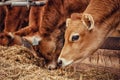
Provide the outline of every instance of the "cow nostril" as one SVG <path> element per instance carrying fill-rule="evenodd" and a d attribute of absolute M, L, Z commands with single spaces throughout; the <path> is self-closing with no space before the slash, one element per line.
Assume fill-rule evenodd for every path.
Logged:
<path fill-rule="evenodd" d="M 49 67 L 48 66 L 48 70 L 51 70 L 53 68 Z"/>
<path fill-rule="evenodd" d="M 56 67 L 52 68 L 54 67 L 48 67 L 48 70 L 53 70 L 58 68 Z"/>
<path fill-rule="evenodd" d="M 59 60 L 58 63 L 59 66 L 63 65 L 62 64 L 62 60 Z"/>

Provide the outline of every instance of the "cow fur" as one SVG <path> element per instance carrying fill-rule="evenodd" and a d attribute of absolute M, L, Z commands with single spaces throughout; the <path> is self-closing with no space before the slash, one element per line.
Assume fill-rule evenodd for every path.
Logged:
<path fill-rule="evenodd" d="M 15 7 L 5 6 L 6 15 L 5 19 L 5 23 L 4 32 L 14 32 L 22 28 L 23 27 L 27 26 L 28 25 L 28 21 L 29 11 L 26 7 Z"/>

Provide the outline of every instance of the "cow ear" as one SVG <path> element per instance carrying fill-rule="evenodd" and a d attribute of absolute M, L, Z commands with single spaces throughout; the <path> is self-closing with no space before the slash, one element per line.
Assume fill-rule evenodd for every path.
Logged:
<path fill-rule="evenodd" d="M 25 39 L 30 42 L 33 46 L 38 45 L 39 45 L 39 42 L 43 39 L 38 35 L 31 35 L 33 36 L 28 36 L 22 37 Z"/>
<path fill-rule="evenodd" d="M 66 20 L 66 27 L 68 27 L 71 22 L 71 20 L 72 19 L 68 18 Z"/>
<path fill-rule="evenodd" d="M 94 27 L 94 20 L 92 16 L 93 15 L 87 14 L 83 14 L 82 19 L 82 21 L 85 27 L 87 27 L 88 30 L 92 30 Z"/>

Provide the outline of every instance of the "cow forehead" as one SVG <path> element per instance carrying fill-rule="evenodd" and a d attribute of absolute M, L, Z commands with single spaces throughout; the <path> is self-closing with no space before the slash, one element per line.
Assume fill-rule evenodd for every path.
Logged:
<path fill-rule="evenodd" d="M 72 31 L 70 30 L 75 31 L 76 31 L 82 28 L 83 28 L 83 24 L 81 20 L 72 20 L 68 27 L 68 31 Z"/>
<path fill-rule="evenodd" d="M 73 26 L 80 25 L 82 24 L 82 21 L 79 19 L 75 19 L 77 20 L 71 20 L 71 24 L 69 25 L 75 25 Z"/>
<path fill-rule="evenodd" d="M 83 24 L 82 25 L 82 21 L 78 20 L 74 20 L 73 22 L 72 20 L 70 24 L 67 28 L 65 34 L 65 36 L 69 36 L 74 33 L 81 33 L 85 28 Z"/>

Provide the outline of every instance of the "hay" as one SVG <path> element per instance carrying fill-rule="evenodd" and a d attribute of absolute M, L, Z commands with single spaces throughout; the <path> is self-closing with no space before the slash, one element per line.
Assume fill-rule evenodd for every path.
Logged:
<path fill-rule="evenodd" d="M 42 58 L 35 58 L 29 50 L 23 47 L 19 46 L 15 45 L 17 46 L 7 47 L 0 46 L 0 80 L 118 80 L 120 79 L 118 75 L 111 73 L 110 73 L 107 71 L 97 68 L 92 68 L 94 67 L 85 70 L 79 69 L 78 69 L 79 67 L 75 70 L 73 66 L 70 66 L 63 68 L 55 70 L 51 70 L 51 71 L 44 68 L 44 59 Z M 85 64 L 81 64 L 82 66 Z M 86 66 L 88 66 L 87 64 Z"/>

